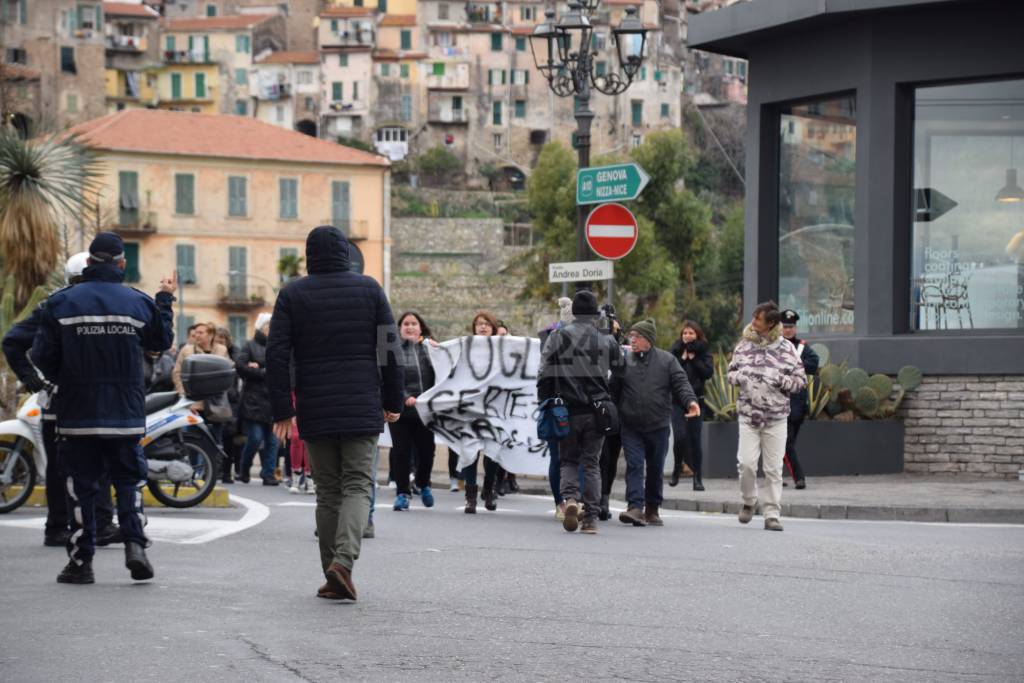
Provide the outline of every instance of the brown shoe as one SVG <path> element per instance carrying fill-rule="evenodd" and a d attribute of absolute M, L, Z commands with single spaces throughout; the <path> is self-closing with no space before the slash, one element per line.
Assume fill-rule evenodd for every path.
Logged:
<path fill-rule="evenodd" d="M 592 520 L 588 520 L 583 522 L 580 529 L 580 533 L 583 534 L 593 535 L 598 533 L 597 524 Z"/>
<path fill-rule="evenodd" d="M 775 518 L 769 518 L 765 520 L 764 525 L 765 530 L 776 531 L 783 531 L 783 527 L 779 519 Z"/>
<path fill-rule="evenodd" d="M 627 524 L 631 524 L 634 526 L 641 527 L 646 526 L 647 523 L 643 515 L 643 513 L 639 508 L 629 507 L 627 510 L 620 513 L 619 518 L 620 522 Z"/>
<path fill-rule="evenodd" d="M 647 504 L 649 505 L 645 505 L 644 515 L 644 519 L 647 525 L 660 527 L 665 525 L 658 513 L 660 506 Z"/>
<path fill-rule="evenodd" d="M 575 500 L 570 499 L 565 504 L 565 509 L 563 523 L 563 528 L 569 532 L 575 532 L 579 526 L 580 506 Z"/>
<path fill-rule="evenodd" d="M 356 590 L 351 578 L 351 571 L 338 563 L 335 562 L 330 565 L 325 574 L 327 581 L 323 588 L 328 589 L 323 593 L 317 592 L 322 597 L 327 597 L 330 599 L 346 599 L 355 601 L 357 598 Z"/>
<path fill-rule="evenodd" d="M 754 506 L 748 505 L 743 505 L 738 515 L 738 519 L 741 524 L 746 524 L 750 522 L 753 516 L 754 512 Z"/>

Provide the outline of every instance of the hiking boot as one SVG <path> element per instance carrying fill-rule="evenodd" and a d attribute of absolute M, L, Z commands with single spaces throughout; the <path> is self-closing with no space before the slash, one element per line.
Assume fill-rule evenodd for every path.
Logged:
<path fill-rule="evenodd" d="M 592 520 L 587 520 L 582 523 L 580 530 L 581 534 L 593 535 L 598 533 L 597 527 L 596 523 Z"/>
<path fill-rule="evenodd" d="M 44 534 L 44 546 L 51 547 L 65 547 L 71 535 L 69 530 L 65 529 L 54 532 Z"/>
<path fill-rule="evenodd" d="M 743 505 L 738 515 L 738 519 L 741 524 L 746 524 L 750 522 L 754 514 L 754 505 Z"/>
<path fill-rule="evenodd" d="M 507 474 L 507 484 L 509 492 L 514 493 L 519 493 L 520 489 L 515 474 Z"/>
<path fill-rule="evenodd" d="M 491 511 L 495 511 L 497 507 L 497 497 L 495 488 L 487 489 L 485 488 L 483 493 L 484 505 L 486 510 Z"/>
<path fill-rule="evenodd" d="M 796 480 L 795 487 L 797 490 L 801 490 L 806 489 L 806 483 L 804 479 Z"/>
<path fill-rule="evenodd" d="M 646 526 L 647 523 L 643 515 L 643 513 L 639 508 L 629 507 L 626 511 L 621 512 L 619 516 L 619 521 L 625 524 L 632 524 L 633 526 L 640 527 Z"/>
<path fill-rule="evenodd" d="M 91 560 L 86 560 L 80 565 L 70 560 L 59 574 L 57 578 L 58 583 L 82 585 L 95 583 Z"/>
<path fill-rule="evenodd" d="M 138 581 L 152 579 L 154 576 L 154 570 L 147 558 L 143 546 L 137 543 L 129 541 L 125 543 L 125 565 L 130 571 L 132 579 Z"/>
<path fill-rule="evenodd" d="M 102 529 L 97 531 L 95 541 L 96 546 L 104 547 L 113 544 L 119 544 L 124 542 L 123 536 L 120 527 L 112 523 L 107 525 Z"/>
<path fill-rule="evenodd" d="M 467 514 L 476 514 L 477 502 L 478 487 L 474 485 L 467 485 L 465 489 L 466 505 L 464 511 Z"/>
<path fill-rule="evenodd" d="M 433 507 L 435 502 L 431 487 L 429 486 L 424 486 L 421 491 L 421 497 L 423 505 L 428 508 Z"/>
<path fill-rule="evenodd" d="M 701 475 L 695 473 L 693 477 L 693 491 L 705 491 L 705 488 L 703 484 Z"/>
<path fill-rule="evenodd" d="M 674 487 L 678 485 L 682 468 L 682 463 L 674 465 L 669 481 L 669 486 Z"/>
<path fill-rule="evenodd" d="M 362 536 L 363 539 L 370 539 L 375 538 L 375 530 L 373 522 L 368 522 L 367 526 L 364 529 Z"/>
<path fill-rule="evenodd" d="M 660 527 L 665 525 L 662 519 L 658 514 L 659 506 L 649 504 L 645 506 L 644 515 L 644 520 L 648 526 L 656 526 Z"/>
<path fill-rule="evenodd" d="M 602 495 L 600 502 L 600 506 L 598 514 L 598 519 L 601 521 L 608 521 L 611 517 L 609 495 Z"/>
<path fill-rule="evenodd" d="M 356 601 L 357 597 L 356 590 L 351 578 L 351 571 L 339 563 L 335 562 L 330 565 L 325 574 L 327 581 L 321 589 L 324 593 L 318 592 L 318 596 L 330 599 L 344 599 Z"/>
<path fill-rule="evenodd" d="M 783 526 L 778 518 L 767 518 L 764 523 L 764 529 L 772 531 L 783 531 Z"/>
<path fill-rule="evenodd" d="M 575 532 L 579 526 L 580 505 L 574 499 L 570 499 L 565 502 L 564 518 L 562 524 L 564 529 L 568 532 Z"/>
<path fill-rule="evenodd" d="M 399 493 L 396 497 L 395 501 L 393 505 L 393 510 L 398 511 L 408 510 L 410 505 L 409 496 L 403 493 Z"/>

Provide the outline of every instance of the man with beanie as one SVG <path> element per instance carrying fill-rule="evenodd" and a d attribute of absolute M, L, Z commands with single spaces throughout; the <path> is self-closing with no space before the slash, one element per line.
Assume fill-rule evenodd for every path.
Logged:
<path fill-rule="evenodd" d="M 763 509 L 765 530 L 782 531 L 781 512 L 782 465 L 787 433 L 787 418 L 790 412 L 790 396 L 806 387 L 806 375 L 803 364 L 793 345 L 783 337 L 780 311 L 774 302 L 769 301 L 758 305 L 754 310 L 751 323 L 746 327 L 729 363 L 727 377 L 729 384 L 740 388 L 737 403 L 739 438 L 737 458 L 743 504 L 738 517 L 740 523 L 747 524 L 752 519 L 758 499 L 757 484 L 757 465 L 761 458 L 766 481 Z"/>
<path fill-rule="evenodd" d="M 244 425 L 246 440 L 241 456 L 240 481 L 246 482 L 257 450 L 261 452 L 261 467 L 260 476 L 264 486 L 278 486 L 275 473 L 280 443 L 273 433 L 273 418 L 266 378 L 267 339 L 271 328 L 271 314 L 263 312 L 257 316 L 253 338 L 245 343 L 236 360 L 236 369 L 243 382 L 239 408 L 239 417 Z"/>
<path fill-rule="evenodd" d="M 274 422 L 273 433 L 282 441 L 289 435 L 293 415 L 306 443 L 316 485 L 316 523 L 321 563 L 327 581 L 317 591 L 318 598 L 357 600 L 352 574 L 369 518 L 377 442 L 385 421 L 396 422 L 403 408 L 404 372 L 399 357 L 398 335 L 388 299 L 377 281 L 350 270 L 349 242 L 338 228 L 323 225 L 310 231 L 306 243 L 307 276 L 291 281 L 279 292 L 272 319 L 266 353 L 266 378 Z"/>
<path fill-rule="evenodd" d="M 60 387 L 54 398 L 62 464 L 68 476 L 68 489 L 74 509 L 75 526 L 68 544 L 69 562 L 57 578 L 59 583 L 93 584 L 92 558 L 95 551 L 95 502 L 101 474 L 108 471 L 117 495 L 118 518 L 125 545 L 126 565 L 135 580 L 150 579 L 155 575 L 143 549 L 149 544 L 143 530 L 145 522 L 140 488 L 147 478 L 147 465 L 139 441 L 145 430 L 144 351 L 162 352 L 173 344 L 173 307 L 176 276 L 163 279 L 156 300 L 123 284 L 126 264 L 122 239 L 114 233 L 100 232 L 92 242 L 81 283 L 54 293 L 47 301 L 32 351 L 32 361 L 48 381 Z"/>
<path fill-rule="evenodd" d="M 664 526 L 658 512 L 663 499 L 663 471 L 670 438 L 670 428 L 673 400 L 685 407 L 687 418 L 700 416 L 699 404 L 683 369 L 671 354 L 656 347 L 656 325 L 652 318 L 634 324 L 629 333 L 630 350 L 626 355 L 626 367 L 622 377 L 613 383 L 613 395 L 618 406 L 621 422 L 621 438 L 626 460 L 627 510 L 620 514 L 619 521 L 636 526 Z"/>
<path fill-rule="evenodd" d="M 538 401 L 558 396 L 566 403 L 570 418 L 569 434 L 558 444 L 560 461 L 560 492 L 565 501 L 563 528 L 571 533 L 582 526 L 581 533 L 596 534 L 601 490 L 600 458 L 605 434 L 599 430 L 595 415 L 596 405 L 610 400 L 609 375 L 621 372 L 621 354 L 613 339 L 597 331 L 598 309 L 597 300 L 590 291 L 581 290 L 573 298 L 571 310 L 574 320 L 551 332 L 544 345 L 537 385 Z M 583 468 L 583 490 L 581 495 L 578 473 L 581 463 Z M 581 515 L 580 500 L 584 503 Z"/>

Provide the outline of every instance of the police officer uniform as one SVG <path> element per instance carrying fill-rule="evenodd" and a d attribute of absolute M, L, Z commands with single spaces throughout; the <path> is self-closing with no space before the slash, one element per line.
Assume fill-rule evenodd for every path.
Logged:
<path fill-rule="evenodd" d="M 124 244 L 115 233 L 99 233 L 89 247 L 90 258 L 81 283 L 51 295 L 43 311 L 30 358 L 47 380 L 61 387 L 55 398 L 56 426 L 74 514 L 74 528 L 68 548 L 70 561 L 58 577 L 59 583 L 93 583 L 91 561 L 95 551 L 95 500 L 100 476 L 107 470 L 117 493 L 117 511 L 126 551 L 126 563 L 134 580 L 149 579 L 154 575 L 143 549 L 149 544 L 144 532 L 141 486 L 146 482 L 147 467 L 139 441 L 145 430 L 145 399 L 142 355 L 144 351 L 163 351 L 173 343 L 173 296 L 167 292 L 158 293 L 155 300 L 140 291 L 123 286 Z"/>
<path fill-rule="evenodd" d="M 801 427 L 807 415 L 809 399 L 809 391 L 805 388 L 790 395 L 790 413 L 787 423 L 787 437 L 784 460 L 795 482 L 797 489 L 802 489 L 806 487 L 805 476 L 797 456 L 796 441 Z M 794 346 L 804 366 L 805 371 L 808 377 L 817 373 L 820 361 L 818 356 L 805 341 L 794 337 L 790 341 Z M 781 321 L 783 326 L 796 326 L 800 316 L 794 310 L 788 309 L 781 313 Z"/>

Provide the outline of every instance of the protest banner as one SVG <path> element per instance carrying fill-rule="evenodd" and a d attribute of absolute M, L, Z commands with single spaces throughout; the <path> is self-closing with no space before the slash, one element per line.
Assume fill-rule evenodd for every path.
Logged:
<path fill-rule="evenodd" d="M 459 468 L 470 465 L 480 451 L 497 462 L 508 471 L 519 474 L 546 475 L 548 470 L 547 444 L 536 437 L 537 400 L 536 384 L 541 348 L 539 339 L 508 336 L 466 336 L 429 348 L 437 380 L 435 386 L 420 396 L 416 406 L 423 423 L 435 433 L 435 440 L 459 454 Z"/>

